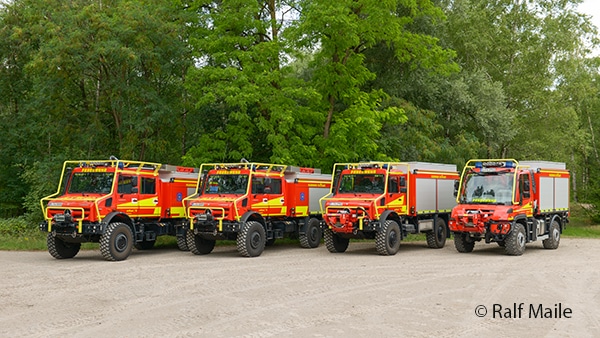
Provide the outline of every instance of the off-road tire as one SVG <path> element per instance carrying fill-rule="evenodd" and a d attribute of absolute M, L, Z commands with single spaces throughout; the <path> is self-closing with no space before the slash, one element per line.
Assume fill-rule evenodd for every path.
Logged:
<path fill-rule="evenodd" d="M 199 235 L 195 235 L 190 231 L 193 237 L 192 241 L 193 239 L 194 244 L 190 247 L 190 251 L 196 255 L 204 255 L 208 254 L 212 252 L 215 246 L 215 240 L 207 239 Z"/>
<path fill-rule="evenodd" d="M 134 247 L 139 250 L 149 250 L 153 248 L 156 241 L 155 240 L 151 241 L 147 241 L 145 240 L 141 242 L 139 242 L 134 244 Z"/>
<path fill-rule="evenodd" d="M 330 229 L 325 229 L 324 234 L 324 240 L 327 248 L 329 252 L 334 253 L 342 253 L 346 251 L 348 247 L 349 243 L 349 239 L 341 237 L 336 234 Z"/>
<path fill-rule="evenodd" d="M 193 231 L 191 230 L 187 230 L 186 233 L 185 237 L 186 239 L 186 245 L 189 251 L 193 253 L 198 251 L 195 245 L 195 235 Z"/>
<path fill-rule="evenodd" d="M 130 227 L 124 223 L 119 222 L 115 222 L 107 225 L 105 232 L 100 238 L 100 250 L 103 257 L 109 261 L 119 261 L 127 259 L 133 248 L 133 235 Z"/>
<path fill-rule="evenodd" d="M 190 251 L 190 248 L 188 247 L 187 232 L 189 232 L 190 231 L 186 231 L 186 234 L 178 236 L 176 236 L 177 244 L 179 250 L 182 251 Z"/>
<path fill-rule="evenodd" d="M 300 234 L 299 237 L 301 247 L 306 248 L 315 248 L 319 246 L 322 236 L 322 231 L 320 225 L 320 221 L 316 218 L 310 218 L 306 224 L 305 234 Z"/>
<path fill-rule="evenodd" d="M 65 259 L 72 258 L 77 255 L 80 249 L 81 245 L 80 243 L 72 243 L 66 242 L 60 238 L 55 236 L 51 233 L 47 233 L 47 244 L 48 250 L 51 256 L 57 259 Z"/>
<path fill-rule="evenodd" d="M 474 241 L 469 241 L 467 237 L 468 235 L 467 233 L 463 233 L 458 232 L 454 233 L 454 241 L 455 247 L 457 251 L 463 253 L 467 253 L 472 252 L 474 247 L 475 243 Z"/>
<path fill-rule="evenodd" d="M 380 255 L 394 255 L 398 252 L 400 247 L 401 235 L 400 228 L 397 222 L 393 220 L 386 220 L 383 225 L 380 231 L 377 232 L 375 236 L 375 243 L 377 251 Z"/>
<path fill-rule="evenodd" d="M 439 249 L 444 247 L 448 233 L 448 229 L 446 223 L 444 219 L 440 217 L 437 217 L 432 231 L 426 233 L 427 244 L 429 248 Z"/>
<path fill-rule="evenodd" d="M 245 257 L 253 257 L 260 256 L 264 250 L 266 242 L 266 238 L 265 231 L 263 227 L 259 222 L 253 221 L 249 221 L 245 223 L 240 232 L 237 236 L 237 249 L 240 254 Z"/>
<path fill-rule="evenodd" d="M 559 221 L 553 220 L 550 227 L 549 232 L 549 238 L 546 239 L 542 241 L 543 247 L 546 249 L 556 249 L 559 247 L 561 234 L 560 231 L 560 226 L 558 222 Z"/>
<path fill-rule="evenodd" d="M 525 250 L 526 236 L 525 229 L 522 224 L 516 223 L 514 227 L 513 227 L 508 235 L 505 240 L 505 252 L 509 255 L 515 256 L 519 256 L 523 254 Z"/>

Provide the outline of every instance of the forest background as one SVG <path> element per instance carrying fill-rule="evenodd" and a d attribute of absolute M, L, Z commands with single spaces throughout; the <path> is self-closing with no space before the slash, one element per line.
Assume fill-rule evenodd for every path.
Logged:
<path fill-rule="evenodd" d="M 571 200 L 587 206 L 589 220 L 600 221 L 597 211 L 600 204 L 600 59 L 592 52 L 599 47 L 597 27 L 576 9 L 582 0 L 229 0 L 225 1 L 137 0 L 11 0 L 0 5 L 0 218 L 24 220 L 21 224 L 34 228 L 41 215 L 38 198 L 55 191 L 64 160 L 120 158 L 200 167 L 200 163 L 251 161 L 317 167 L 328 173 L 336 162 L 379 160 L 424 161 L 455 164 L 460 168 L 470 158 L 508 158 L 565 162 L 571 173 Z"/>

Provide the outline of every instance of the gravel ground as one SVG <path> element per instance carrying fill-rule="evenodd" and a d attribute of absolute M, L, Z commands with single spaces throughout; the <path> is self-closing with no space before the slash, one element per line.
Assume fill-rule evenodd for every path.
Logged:
<path fill-rule="evenodd" d="M 478 243 L 471 254 L 459 254 L 450 240 L 443 249 L 428 249 L 424 242 L 403 242 L 398 255 L 386 257 L 377 255 L 373 242 L 352 242 L 346 254 L 330 254 L 323 244 L 317 249 L 304 249 L 291 245 L 275 245 L 256 258 L 240 258 L 234 246 L 219 246 L 209 255 L 199 256 L 173 249 L 134 251 L 127 260 L 120 262 L 105 262 L 97 250 L 80 252 L 74 259 L 55 260 L 46 252 L 0 252 L 0 337 L 276 337 L 362 337 L 547 336 L 600 337 L 600 240 L 562 238 L 559 250 L 545 250 L 540 243 L 529 243 L 523 257 L 506 256 L 498 245 Z"/>

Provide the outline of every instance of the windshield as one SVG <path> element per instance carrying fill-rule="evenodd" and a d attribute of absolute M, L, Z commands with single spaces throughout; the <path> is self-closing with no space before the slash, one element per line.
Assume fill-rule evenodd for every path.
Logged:
<path fill-rule="evenodd" d="M 348 174 L 342 176 L 339 184 L 338 193 L 367 193 L 380 194 L 384 193 L 384 174 Z"/>
<path fill-rule="evenodd" d="M 114 177 L 114 173 L 102 172 L 77 172 L 72 175 L 68 188 L 68 193 L 84 193 L 105 194 L 110 193 Z"/>
<path fill-rule="evenodd" d="M 513 192 L 513 172 L 503 172 L 483 173 L 471 172 L 466 175 L 464 179 L 462 192 L 459 200 L 463 203 L 480 203 L 503 204 L 512 204 Z"/>
<path fill-rule="evenodd" d="M 245 194 L 247 189 L 248 183 L 248 175 L 210 175 L 207 179 L 205 184 L 204 191 L 205 194 Z"/>

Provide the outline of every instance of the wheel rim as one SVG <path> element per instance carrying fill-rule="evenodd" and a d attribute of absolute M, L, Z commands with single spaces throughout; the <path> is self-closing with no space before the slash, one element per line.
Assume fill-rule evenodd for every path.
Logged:
<path fill-rule="evenodd" d="M 517 242 L 520 247 L 524 246 L 525 242 L 525 235 L 521 232 L 519 232 L 517 236 Z"/>
<path fill-rule="evenodd" d="M 316 227 L 312 227 L 310 230 L 309 236 L 311 240 L 312 241 L 316 241 L 318 236 L 318 231 Z"/>
<path fill-rule="evenodd" d="M 553 234 L 554 240 L 557 241 L 560 239 L 560 231 L 558 229 L 554 229 Z"/>
<path fill-rule="evenodd" d="M 254 249 L 258 248 L 261 240 L 261 236 L 260 235 L 258 232 L 253 232 L 250 239 L 250 244 L 253 249 Z"/>
<path fill-rule="evenodd" d="M 398 241 L 398 235 L 396 231 L 392 231 L 389 233 L 388 240 L 388 245 L 393 248 Z"/>
<path fill-rule="evenodd" d="M 128 240 L 126 235 L 121 233 L 119 234 L 118 234 L 115 240 L 115 248 L 118 252 L 122 252 L 125 251 L 128 245 Z"/>
<path fill-rule="evenodd" d="M 443 240 L 445 236 L 444 235 L 444 229 L 442 227 L 438 227 L 437 235 L 437 239 L 439 243 L 440 242 Z"/>

